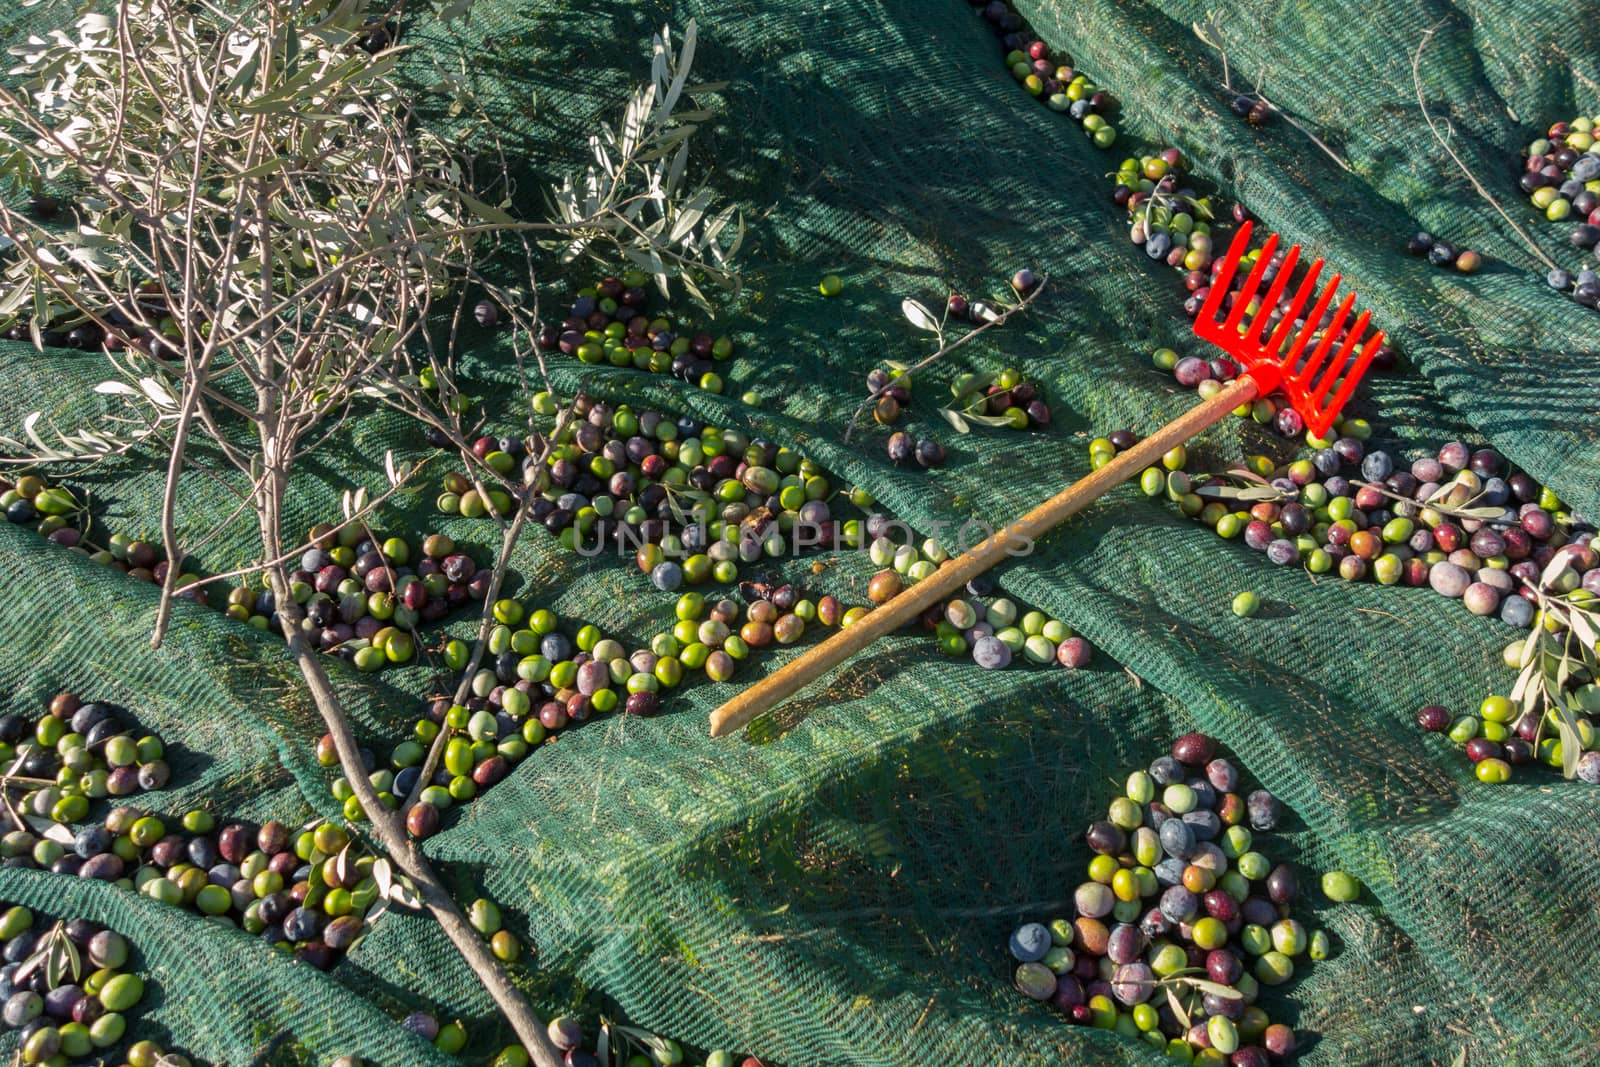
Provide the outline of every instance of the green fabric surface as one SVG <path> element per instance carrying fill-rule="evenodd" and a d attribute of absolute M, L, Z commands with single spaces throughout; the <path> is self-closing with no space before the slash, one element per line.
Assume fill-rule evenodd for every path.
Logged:
<path fill-rule="evenodd" d="M 705 713 L 793 652 L 769 653 L 731 682 L 675 691 L 660 719 L 594 721 L 527 760 L 426 845 L 468 900 L 484 887 L 537 952 L 522 979 L 547 1014 L 597 993 L 631 1022 L 703 1047 L 734 1046 L 788 1065 L 1158 1063 L 1160 1055 L 1109 1034 L 1069 1026 L 1011 990 L 1005 939 L 1017 921 L 1062 915 L 1089 858 L 1080 833 L 1134 770 L 1189 728 L 1214 733 L 1295 815 L 1261 846 L 1273 859 L 1351 871 L 1368 887 L 1358 904 L 1301 908 L 1335 935 L 1336 954 L 1265 997 L 1270 1013 L 1302 1030 L 1307 1065 L 1515 1064 L 1592 1062 L 1600 959 L 1600 794 L 1534 770 L 1499 788 L 1479 786 L 1459 752 L 1415 730 L 1413 709 L 1431 701 L 1462 709 L 1511 682 L 1498 653 L 1513 631 L 1416 590 L 1351 584 L 1279 568 L 1127 488 L 1003 571 L 1004 589 L 1078 628 L 1097 648 L 1091 669 L 984 672 L 905 635 L 864 654 L 742 737 L 712 742 Z M 1094 0 L 1020 4 L 1043 36 L 1120 99 L 1119 143 L 1105 153 L 1013 84 L 994 36 L 964 0 L 480 3 L 467 28 L 409 33 L 422 60 L 468 55 L 474 83 L 519 162 L 519 203 L 537 212 L 542 184 L 586 159 L 583 134 L 645 71 L 649 32 L 699 18 L 699 76 L 727 81 L 726 108 L 695 156 L 752 222 L 743 293 L 715 321 L 739 342 L 724 398 L 633 370 L 590 369 L 555 356 L 556 384 L 683 411 L 796 446 L 915 526 L 971 516 L 1002 523 L 1087 471 L 1086 438 L 1124 426 L 1147 433 L 1195 401 L 1147 360 L 1155 346 L 1202 353 L 1181 312 L 1182 285 L 1130 243 L 1106 175 L 1124 155 L 1176 143 L 1231 197 L 1338 268 L 1404 352 L 1402 369 L 1373 379 L 1353 405 L 1406 455 L 1457 437 L 1492 443 L 1582 511 L 1600 513 L 1595 314 L 1544 288 L 1540 266 L 1427 137 L 1411 81 L 1411 58 L 1425 30 L 1442 21 L 1420 66 L 1427 99 L 1477 173 L 1554 258 L 1576 267 L 1563 227 L 1539 221 L 1515 190 L 1516 154 L 1538 128 L 1593 106 L 1600 47 L 1585 4 L 1324 3 L 1237 3 L 1220 13 L 1236 85 L 1255 82 L 1349 159 L 1347 173 L 1284 121 L 1253 131 L 1228 112 L 1217 58 L 1190 33 L 1202 5 Z M 176 750 L 174 784 L 152 806 L 294 820 L 334 810 L 310 743 L 322 731 L 277 641 L 186 603 L 162 651 L 147 650 L 155 593 L 7 526 L 0 529 L 0 680 L 22 710 L 64 687 L 118 701 Z M 104 888 L 0 869 L 0 900 L 58 898 L 134 938 L 162 990 L 148 1017 L 179 1046 L 210 1061 L 246 1062 L 259 1024 L 293 1034 L 323 1061 L 358 1051 L 385 1065 L 434 1061 L 382 1016 L 421 1007 L 486 1020 L 493 1009 L 432 923 L 391 914 L 327 977 L 190 916 Z M 890 468 L 878 429 L 838 442 L 872 365 L 928 351 L 897 311 L 901 298 L 990 293 L 1023 264 L 1050 277 L 1036 308 L 946 360 L 919 384 L 905 427 L 944 439 L 951 462 L 932 473 Z M 515 557 L 515 595 L 641 642 L 671 618 L 672 600 L 618 560 L 578 560 L 534 530 Z M 294 485 L 292 531 L 335 515 L 343 488 L 381 485 L 380 457 L 426 455 L 419 429 L 372 411 L 313 456 Z M 1049 432 L 951 434 L 934 409 L 952 375 L 1019 365 L 1056 411 Z M 9 378 L 0 424 L 41 409 L 67 427 L 99 409 L 81 397 L 106 373 L 101 358 L 0 343 Z M 386 751 L 439 683 L 425 664 L 366 677 L 329 664 L 365 741 Z M 154 533 L 163 469 L 139 454 L 76 478 L 108 530 Z M 495 527 L 432 514 L 436 480 L 395 498 L 377 525 L 414 535 L 442 528 L 486 560 Z M 505 335 L 477 332 L 465 371 L 493 413 L 512 409 L 517 374 Z M 1468 279 L 1404 256 L 1404 238 L 1420 227 L 1482 251 L 1490 266 Z M 1207 464 L 1284 446 L 1231 419 L 1193 449 Z M 871 568 L 854 557 L 813 578 L 803 562 L 788 569 L 814 592 L 859 601 Z M 253 526 L 236 523 L 199 554 L 212 574 L 258 557 Z M 185 481 L 185 532 L 198 536 L 232 505 L 198 474 Z M 546 267 L 546 313 L 592 276 Z M 0 15 L 0 27 L 49 26 L 60 4 Z M 1250 588 L 1270 605 L 1261 618 L 1236 619 L 1227 602 Z M 815 285 L 830 270 L 845 276 L 843 296 L 823 299 Z M 768 398 L 759 410 L 732 400 L 749 387 Z"/>

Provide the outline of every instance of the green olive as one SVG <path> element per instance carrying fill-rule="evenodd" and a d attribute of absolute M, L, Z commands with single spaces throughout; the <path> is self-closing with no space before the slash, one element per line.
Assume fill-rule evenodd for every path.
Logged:
<path fill-rule="evenodd" d="M 139 1002 L 144 993 L 144 983 L 142 978 L 136 974 L 124 973 L 111 978 L 102 988 L 99 994 L 100 1003 L 108 1012 L 119 1013 L 125 1012 Z"/>

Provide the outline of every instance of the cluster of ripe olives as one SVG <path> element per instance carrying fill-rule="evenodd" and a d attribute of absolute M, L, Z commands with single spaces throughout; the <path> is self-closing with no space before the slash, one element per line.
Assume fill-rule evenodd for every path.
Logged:
<path fill-rule="evenodd" d="M 559 351 L 587 364 L 608 364 L 670 374 L 714 393 L 722 393 L 725 383 L 714 367 L 734 356 L 733 340 L 677 325 L 663 313 L 650 311 L 649 276 L 632 270 L 621 277 L 605 277 L 593 285 L 578 291 L 565 319 L 545 327 L 539 337 L 540 346 L 547 351 Z M 480 324 L 493 325 L 493 314 L 486 324 L 479 314 Z"/>
<path fill-rule="evenodd" d="M 1139 482 L 1146 495 L 1166 498 L 1225 539 L 1239 539 L 1277 565 L 1300 565 L 1312 574 L 1335 573 L 1346 580 L 1429 588 L 1443 597 L 1458 600 L 1473 614 L 1495 616 L 1507 624 L 1524 630 L 1536 624 L 1537 578 L 1564 545 L 1572 545 L 1574 589 L 1588 579 L 1594 531 L 1586 519 L 1567 510 L 1558 498 L 1491 448 L 1473 450 L 1458 440 L 1407 462 L 1382 449 L 1368 449 L 1371 427 L 1362 419 L 1346 419 L 1326 438 L 1307 437 L 1312 455 L 1282 465 L 1263 455 L 1245 461 L 1250 483 L 1238 486 L 1239 477 L 1186 473 L 1187 454 L 1176 448 L 1161 467 L 1147 468 Z"/>
<path fill-rule="evenodd" d="M 1442 705 L 1430 705 L 1418 711 L 1417 722 L 1423 729 L 1444 734 L 1463 747 L 1479 781 L 1494 784 L 1510 781 L 1515 767 L 1538 763 L 1565 770 L 1575 747 L 1571 773 L 1580 781 L 1600 785 L 1600 743 L 1592 716 L 1600 712 L 1600 653 L 1592 641 L 1593 619 L 1600 602 L 1600 554 L 1585 533 L 1579 533 L 1547 560 L 1536 580 L 1546 598 L 1542 607 L 1532 608 L 1532 631 L 1507 643 L 1501 656 L 1506 667 L 1520 673 L 1526 669 L 1541 675 L 1533 704 L 1496 693 L 1486 695 L 1474 713 L 1455 715 Z M 1580 613 L 1589 621 L 1581 637 L 1572 627 L 1572 618 Z"/>
<path fill-rule="evenodd" d="M 111 534 L 103 547 L 87 539 L 90 522 L 86 507 L 69 487 L 50 483 L 39 475 L 29 474 L 12 481 L 0 477 L 0 511 L 10 523 L 30 526 L 53 543 L 147 583 L 161 586 L 166 580 L 170 566 L 161 545 L 120 534 Z M 193 573 L 181 572 L 176 581 L 179 596 L 200 604 L 208 603 L 205 588 L 184 588 L 200 579 Z"/>
<path fill-rule="evenodd" d="M 1117 131 L 1107 118 L 1115 106 L 1115 101 L 1072 64 L 1070 56 L 1053 55 L 1049 46 L 1033 34 L 1023 18 L 1007 0 L 970 0 L 999 38 L 1005 51 L 1004 62 L 1011 74 L 1026 91 L 1054 111 L 1066 113 L 1077 122 L 1099 148 L 1108 148 L 1116 141 Z"/>
<path fill-rule="evenodd" d="M 416 800 L 406 811 L 407 829 L 417 839 L 438 832 L 443 813 L 502 780 L 537 747 L 564 730 L 617 711 L 646 719 L 660 713 L 665 695 L 701 674 L 712 682 L 730 681 L 741 663 L 763 647 L 794 645 L 811 629 L 852 624 L 866 609 L 845 607 L 831 595 L 812 600 L 792 585 L 752 581 L 739 583 L 740 598 L 711 599 L 697 591 L 685 591 L 676 599 L 674 625 L 633 650 L 588 622 L 563 622 L 553 611 L 507 598 L 496 602 L 486 650 L 492 659 L 471 677 L 467 701 L 459 705 L 447 696 L 431 700 L 413 726 L 413 735 L 395 746 L 384 769 L 368 754 L 370 779 L 381 801 L 396 810 L 413 794 Z M 331 786 L 352 821 L 363 817 L 349 782 L 340 776 Z M 446 662 L 457 669 L 466 667 L 470 653 L 464 642 L 452 641 L 445 648 Z M 318 742 L 318 761 L 331 768 L 339 762 L 330 736 Z"/>
<path fill-rule="evenodd" d="M 1569 121 L 1553 123 L 1544 136 L 1533 141 L 1526 149 L 1523 172 L 1519 180 L 1521 190 L 1529 196 L 1532 206 L 1552 221 L 1577 220 L 1568 238 L 1575 249 L 1600 256 L 1600 147 L 1596 147 L 1596 119 L 1580 116 Z M 1594 263 L 1575 271 L 1556 267 L 1547 273 L 1547 284 L 1587 307 L 1600 307 L 1600 272 Z"/>
<path fill-rule="evenodd" d="M 411 661 L 418 650 L 416 626 L 441 620 L 458 607 L 483 600 L 490 575 L 443 533 L 425 535 L 418 552 L 406 538 L 374 533 L 361 523 L 335 527 L 328 523 L 313 528 L 307 538 L 310 545 L 290 575 L 290 588 L 303 615 L 301 625 L 313 646 L 351 661 L 358 670 L 371 671 Z M 73 519 L 84 510 L 70 490 L 29 474 L 12 483 L 1 481 L 0 508 L 12 523 L 32 524 L 50 540 L 140 580 L 160 586 L 167 578 L 169 564 L 160 545 L 113 533 L 102 548 L 87 541 Z M 224 611 L 232 618 L 275 634 L 280 630 L 273 591 L 241 585 L 228 591 Z M 200 578 L 186 571 L 175 580 L 180 596 L 204 605 L 209 601 L 204 587 L 185 589 Z"/>
<path fill-rule="evenodd" d="M 529 517 L 555 535 L 566 549 L 590 556 L 609 551 L 631 556 L 659 589 L 736 581 L 740 564 L 833 545 L 834 525 L 829 499 L 834 492 L 826 471 L 799 452 L 738 430 L 709 426 L 687 415 L 676 419 L 655 410 L 638 411 L 581 394 L 573 400 L 576 418 L 567 422 L 557 438 L 482 437 L 472 447 L 490 470 L 505 476 L 520 471 L 520 482 L 505 481 L 479 491 L 463 472 L 447 475 L 437 505 L 442 512 L 473 517 L 512 513 L 515 495 L 532 494 Z M 534 398 L 539 413 L 554 416 L 557 407 L 547 393 Z"/>
<path fill-rule="evenodd" d="M 88 816 L 92 801 L 107 797 L 123 797 L 166 787 L 172 775 L 160 740 L 152 735 L 137 736 L 130 728 L 125 709 L 101 701 L 83 702 L 77 695 L 64 691 L 53 698 L 44 714 L 34 722 L 17 713 L 0 714 L 0 766 L 6 770 L 1 786 L 7 804 L 19 813 L 60 824 L 78 823 Z M 0 837 L 0 852 L 7 865 L 48 867 L 65 851 L 59 841 L 17 828 Z"/>
<path fill-rule="evenodd" d="M 1258 848 L 1260 836 L 1278 826 L 1281 803 L 1265 789 L 1248 791 L 1240 772 L 1206 735 L 1191 733 L 1178 738 L 1169 754 L 1129 776 L 1123 794 L 1112 801 L 1106 819 L 1088 826 L 1089 878 L 1073 892 L 1073 915 L 1020 925 L 1009 939 L 1016 987 L 1028 998 L 1049 1003 L 1073 1023 L 1113 1030 L 1163 1050 L 1179 1061 L 1216 1067 L 1263 1067 L 1293 1055 L 1297 1038 L 1291 1026 L 1273 1022 L 1257 999 L 1262 987 L 1288 983 L 1301 961 L 1325 959 L 1331 948 L 1325 932 L 1309 930 L 1291 913 L 1300 893 L 1295 869 L 1272 861 Z M 1324 891 L 1335 900 L 1353 900 L 1360 889 L 1349 876 L 1335 871 L 1324 878 Z"/>
<path fill-rule="evenodd" d="M 1482 257 L 1478 252 L 1462 248 L 1451 242 L 1438 238 L 1426 232 L 1418 232 L 1407 243 L 1407 253 L 1417 257 L 1426 257 L 1432 265 L 1444 268 L 1452 268 L 1461 273 L 1474 274 L 1482 267 Z"/>
<path fill-rule="evenodd" d="M 110 882 L 170 906 L 182 907 L 253 934 L 318 969 L 327 969 L 364 932 L 366 915 L 379 903 L 380 889 L 373 875 L 374 858 L 362 855 L 345 828 L 328 821 L 296 831 L 275 820 L 256 827 L 236 822 L 219 825 L 209 812 L 196 809 L 173 821 L 126 805 L 109 811 L 103 823 L 80 826 L 69 849 L 50 866 L 51 872 Z"/>
<path fill-rule="evenodd" d="M 1189 279 L 1206 278 L 1215 261 L 1212 228 L 1220 208 L 1214 197 L 1199 192 L 1189 183 L 1187 157 L 1178 149 L 1170 146 L 1152 155 L 1124 159 L 1115 176 L 1112 201 L 1127 211 L 1130 241 L 1142 247 L 1149 259 L 1183 270 Z"/>
<path fill-rule="evenodd" d="M 418 649 L 416 627 L 441 620 L 459 607 L 484 601 L 491 572 L 483 569 L 445 533 L 425 535 L 417 552 L 406 538 L 376 534 L 363 524 L 353 523 L 337 528 L 328 523 L 313 528 L 308 535 L 308 547 L 289 576 L 290 589 L 302 613 L 301 627 L 313 646 L 351 661 L 358 670 L 375 671 L 389 664 L 404 664 L 413 659 Z M 273 591 L 238 587 L 229 593 L 227 614 L 259 628 L 279 632 Z"/>
<path fill-rule="evenodd" d="M 190 1059 L 178 1053 L 166 1053 L 152 1041 L 132 1042 L 118 1059 L 109 1053 L 128 1036 L 130 1014 L 145 997 L 146 982 L 134 967 L 131 944 L 122 934 L 81 918 L 44 923 L 26 906 L 0 904 L 0 954 L 5 962 L 0 968 L 0 1025 L 16 1034 L 15 1063 L 34 1065 L 123 1062 L 134 1067 L 190 1067 Z"/>

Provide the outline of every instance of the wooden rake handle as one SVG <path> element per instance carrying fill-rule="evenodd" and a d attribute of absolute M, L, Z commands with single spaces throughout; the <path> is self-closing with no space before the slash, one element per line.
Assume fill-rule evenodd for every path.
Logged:
<path fill-rule="evenodd" d="M 1115 457 L 1109 463 L 1071 485 L 959 557 L 946 562 L 931 577 L 909 587 L 847 629 L 840 630 L 767 677 L 741 691 L 710 714 L 710 732 L 714 738 L 733 733 L 881 637 L 920 616 L 928 607 L 948 598 L 972 579 L 1007 559 L 1016 549 L 1019 555 L 1043 535 L 1120 484 L 1160 461 L 1162 455 L 1222 420 L 1232 410 L 1257 399 L 1261 391 L 1249 376 L 1241 376 L 1215 395 Z"/>

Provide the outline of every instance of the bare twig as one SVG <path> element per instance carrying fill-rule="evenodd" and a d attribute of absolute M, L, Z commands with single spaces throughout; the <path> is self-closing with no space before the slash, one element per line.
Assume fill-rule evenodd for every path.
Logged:
<path fill-rule="evenodd" d="M 1196 38 L 1217 52 L 1222 65 L 1222 85 L 1225 92 L 1232 93 L 1237 92 L 1232 85 L 1228 53 L 1222 42 L 1222 29 L 1215 14 L 1211 12 L 1204 23 L 1198 22 L 1191 24 Z M 1265 106 L 1305 136 L 1346 172 L 1355 173 L 1350 164 L 1327 144 L 1313 131 L 1284 109 L 1267 98 L 1259 82 L 1254 91 L 1254 96 Z"/>
<path fill-rule="evenodd" d="M 398 817 L 381 802 L 363 770 L 359 747 L 338 698 L 317 654 L 309 647 L 299 628 L 299 613 L 289 589 L 286 574 L 281 565 L 270 570 L 271 580 L 280 608 L 280 622 L 289 649 L 332 738 L 344 772 L 385 853 L 416 884 L 423 902 L 489 993 L 538 1067 L 559 1067 L 561 1061 L 540 1019 L 535 1015 L 486 944 L 466 920 L 450 894 L 421 853 L 408 841 Z"/>
<path fill-rule="evenodd" d="M 1299 131 L 1343 170 L 1354 175 L 1355 170 L 1345 158 L 1340 155 L 1317 134 L 1287 111 L 1267 98 L 1264 92 L 1259 87 L 1254 95 L 1275 114 Z"/>
<path fill-rule="evenodd" d="M 1430 133 L 1482 199 L 1490 205 L 1514 231 L 1528 250 L 1551 270 L 1558 269 L 1558 265 L 1542 250 L 1481 183 L 1473 171 L 1461 158 L 1440 130 L 1438 124 L 1428 110 L 1419 67 L 1424 53 L 1436 31 L 1448 20 L 1447 16 L 1441 19 L 1424 32 L 1412 57 L 1412 75 L 1418 106 Z"/>

